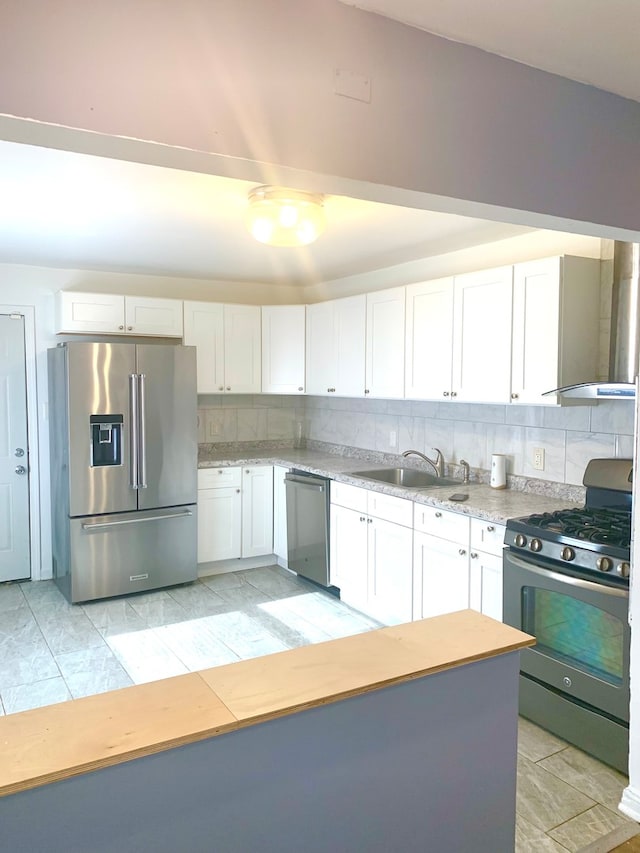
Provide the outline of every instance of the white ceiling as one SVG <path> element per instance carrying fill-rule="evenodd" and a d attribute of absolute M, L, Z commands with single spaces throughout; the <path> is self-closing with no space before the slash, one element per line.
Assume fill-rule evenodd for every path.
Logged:
<path fill-rule="evenodd" d="M 325 201 L 330 226 L 317 244 L 301 249 L 276 249 L 258 244 L 249 236 L 243 222 L 247 196 L 254 183 L 0 141 L 0 262 L 224 280 L 287 283 L 324 281 L 365 272 L 522 233 L 526 228 L 330 195 Z M 498 54 L 640 101 L 640 52 L 636 43 L 640 27 L 639 0 L 391 0 L 342 1 Z"/>

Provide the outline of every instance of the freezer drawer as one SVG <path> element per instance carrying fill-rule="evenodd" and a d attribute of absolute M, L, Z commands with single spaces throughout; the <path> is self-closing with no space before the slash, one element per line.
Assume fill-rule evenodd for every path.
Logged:
<path fill-rule="evenodd" d="M 197 517 L 195 504 L 154 511 L 143 511 L 70 519 L 70 552 L 68 556 L 68 573 L 56 575 L 56 581 L 69 600 L 73 602 L 85 601 L 153 589 L 175 584 L 195 581 L 197 576 Z"/>

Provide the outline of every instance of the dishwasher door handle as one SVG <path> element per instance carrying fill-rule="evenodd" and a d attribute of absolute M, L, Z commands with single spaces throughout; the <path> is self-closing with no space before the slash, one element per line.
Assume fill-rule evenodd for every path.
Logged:
<path fill-rule="evenodd" d="M 296 488 L 301 488 L 320 492 L 324 492 L 326 488 L 325 484 L 321 483 L 308 482 L 305 478 L 299 478 L 285 474 L 285 486 L 290 484 Z"/>

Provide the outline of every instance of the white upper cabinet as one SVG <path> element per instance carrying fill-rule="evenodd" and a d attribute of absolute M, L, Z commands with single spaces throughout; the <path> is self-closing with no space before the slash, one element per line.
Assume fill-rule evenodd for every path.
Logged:
<path fill-rule="evenodd" d="M 450 399 L 451 391 L 453 348 L 453 277 L 440 279 L 406 286 L 406 347 L 405 370 L 405 397 L 411 399 L 433 400 Z"/>
<path fill-rule="evenodd" d="M 360 295 L 307 306 L 306 343 L 306 393 L 316 395 L 326 395 L 333 394 L 338 396 L 359 397 L 363 396 L 365 384 L 365 343 L 366 295 Z"/>
<path fill-rule="evenodd" d="M 599 332 L 600 261 L 592 259 L 564 256 L 516 264 L 514 272 L 512 403 L 556 405 L 559 401 L 555 394 L 544 398 L 543 393 L 559 387 L 597 379 Z"/>
<path fill-rule="evenodd" d="M 261 392 L 261 318 L 259 306 L 234 305 L 202 302 L 184 302 L 184 344 L 197 346 L 197 390 L 199 394 L 235 393 L 240 394 Z"/>
<path fill-rule="evenodd" d="M 399 287 L 367 294 L 366 301 L 367 308 L 366 327 L 366 371 L 365 394 L 377 398 L 402 398 L 404 394 L 405 326 L 405 287 Z"/>
<path fill-rule="evenodd" d="M 511 395 L 511 349 L 513 266 L 498 268 L 454 277 L 454 325 L 452 398 L 461 402 L 476 402 L 509 403 Z"/>
<path fill-rule="evenodd" d="M 126 334 L 146 336 L 181 337 L 183 333 L 182 308 L 182 300 L 144 297 L 59 291 L 56 295 L 56 333 L 109 334 Z"/>
<path fill-rule="evenodd" d="M 262 306 L 262 393 L 300 394 L 304 393 L 305 371 L 305 305 L 294 305 L 290 306 Z"/>

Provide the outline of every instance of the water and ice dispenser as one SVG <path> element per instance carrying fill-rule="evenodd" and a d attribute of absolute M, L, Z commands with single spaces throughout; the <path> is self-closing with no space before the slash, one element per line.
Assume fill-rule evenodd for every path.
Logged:
<path fill-rule="evenodd" d="M 112 415 L 90 415 L 91 451 L 91 467 L 122 465 L 122 432 L 124 418 L 122 414 Z"/>

